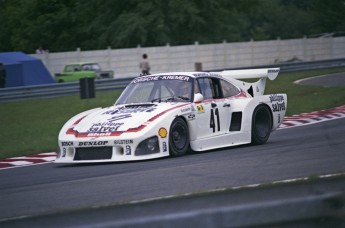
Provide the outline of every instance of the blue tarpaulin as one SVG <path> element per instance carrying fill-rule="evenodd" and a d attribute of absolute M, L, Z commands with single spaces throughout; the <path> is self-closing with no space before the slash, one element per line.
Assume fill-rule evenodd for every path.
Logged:
<path fill-rule="evenodd" d="M 4 66 L 7 75 L 5 87 L 12 87 L 34 85 L 39 85 L 44 84 L 55 83 L 55 82 L 51 75 L 44 65 L 41 60 L 25 54 L 21 52 L 4 52 L 0 54 L 0 61 Z"/>

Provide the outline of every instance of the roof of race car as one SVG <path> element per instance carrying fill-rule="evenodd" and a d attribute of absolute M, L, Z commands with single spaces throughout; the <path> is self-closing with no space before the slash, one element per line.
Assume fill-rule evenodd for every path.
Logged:
<path fill-rule="evenodd" d="M 170 72 L 166 73 L 162 73 L 146 75 L 139 76 L 133 79 L 130 84 L 134 84 L 142 82 L 145 82 L 149 81 L 162 79 L 165 80 L 180 80 L 187 81 L 190 79 L 189 78 L 206 77 L 214 77 L 223 78 L 222 76 L 217 74 L 205 72 Z"/>
<path fill-rule="evenodd" d="M 193 78 L 202 77 L 210 77 L 208 76 L 218 77 L 222 78 L 222 76 L 214 73 L 213 71 L 212 73 L 206 72 L 168 72 L 166 73 L 162 73 L 154 74 L 139 76 L 140 77 L 144 77 L 161 76 L 188 76 Z"/>
<path fill-rule="evenodd" d="M 144 76 L 137 77 L 140 78 L 147 79 L 150 77 L 156 77 L 165 76 L 169 77 L 168 79 L 176 79 L 173 77 L 169 78 L 171 77 L 168 76 L 186 76 L 194 78 L 201 77 L 214 77 L 228 79 L 238 79 L 259 78 L 267 78 L 271 80 L 274 80 L 278 75 L 280 71 L 280 68 L 260 68 L 256 69 L 252 69 L 230 70 L 226 70 L 219 72 L 177 72 L 163 73 Z M 182 80 L 184 79 L 179 79 Z"/>

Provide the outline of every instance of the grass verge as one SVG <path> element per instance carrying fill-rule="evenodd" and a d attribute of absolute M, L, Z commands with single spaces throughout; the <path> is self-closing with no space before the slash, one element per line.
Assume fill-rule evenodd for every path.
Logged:
<path fill-rule="evenodd" d="M 0 103 L 0 118 L 1 122 L 0 141 L 0 158 L 6 158 L 46 152 L 56 151 L 58 147 L 57 142 L 58 133 L 65 122 L 74 115 L 83 111 L 94 108 L 111 106 L 122 92 L 117 90 L 110 92 L 101 92 L 97 93 L 96 98 L 88 101 L 84 100 L 80 100 L 79 95 L 74 95 L 62 97 L 45 99 L 36 99 L 7 103 Z M 330 108 L 345 104 L 345 91 L 344 87 L 324 88 L 320 86 L 298 85 L 292 83 L 296 80 L 309 77 L 339 72 L 345 72 L 345 68 L 337 68 L 335 69 L 306 71 L 294 73 L 286 73 L 280 74 L 276 80 L 267 82 L 265 93 L 286 93 L 288 96 L 288 104 L 287 115 L 297 114 L 307 112 Z"/>

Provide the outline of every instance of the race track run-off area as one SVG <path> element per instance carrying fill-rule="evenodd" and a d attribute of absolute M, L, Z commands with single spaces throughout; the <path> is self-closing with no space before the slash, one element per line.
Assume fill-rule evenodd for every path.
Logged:
<path fill-rule="evenodd" d="M 335 108 L 307 113 L 285 117 L 283 122 L 278 130 L 288 128 L 317 123 L 345 117 L 345 105 Z M 41 154 L 25 156 L 12 158 L 8 158 L 0 160 L 0 169 L 4 169 L 35 165 L 39 164 L 50 163 L 54 161 L 56 157 L 56 152 L 49 152 L 47 153 L 41 153 Z"/>

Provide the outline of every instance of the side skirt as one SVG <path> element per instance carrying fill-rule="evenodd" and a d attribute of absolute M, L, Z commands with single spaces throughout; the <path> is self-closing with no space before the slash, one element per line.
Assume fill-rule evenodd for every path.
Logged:
<path fill-rule="evenodd" d="M 213 137 L 209 137 L 195 140 L 194 141 L 190 141 L 190 143 L 192 150 L 197 151 L 201 151 L 219 148 L 233 146 L 252 143 L 251 142 L 251 132 L 238 132 L 234 133 L 231 133 Z"/>

